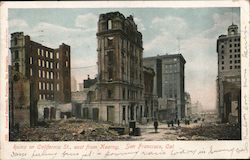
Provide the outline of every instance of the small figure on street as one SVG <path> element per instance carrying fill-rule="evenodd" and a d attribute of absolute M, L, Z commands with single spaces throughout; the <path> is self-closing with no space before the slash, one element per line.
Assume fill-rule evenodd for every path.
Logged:
<path fill-rule="evenodd" d="M 158 126 L 158 122 L 156 118 L 154 121 L 154 125 L 155 133 L 157 133 Z"/>
<path fill-rule="evenodd" d="M 180 122 L 178 118 L 177 122 L 178 126 L 180 126 Z"/>
<path fill-rule="evenodd" d="M 174 121 L 172 119 L 171 122 L 172 128 L 174 125 Z"/>

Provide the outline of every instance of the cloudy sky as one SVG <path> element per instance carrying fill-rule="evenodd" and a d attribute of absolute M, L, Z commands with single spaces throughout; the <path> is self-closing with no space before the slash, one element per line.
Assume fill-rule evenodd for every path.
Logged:
<path fill-rule="evenodd" d="M 217 64 L 216 41 L 219 35 L 227 33 L 227 27 L 232 24 L 232 19 L 235 24 L 239 25 L 240 13 L 239 8 L 234 8 L 232 13 L 232 8 L 122 8 L 74 9 L 58 9 L 9 9 L 9 33 L 19 31 L 23 31 L 25 35 L 30 35 L 32 40 L 39 42 L 52 48 L 57 48 L 61 43 L 65 43 L 71 46 L 71 69 L 72 76 L 76 78 L 77 82 L 80 83 L 86 78 L 88 74 L 93 78 L 97 73 L 97 69 L 96 64 L 97 60 L 96 43 L 96 36 L 98 15 L 102 13 L 118 11 L 126 16 L 133 15 L 139 30 L 143 36 L 144 57 L 167 54 L 174 54 L 178 53 L 178 37 L 180 40 L 180 51 L 186 60 L 185 71 L 185 84 L 186 82 L 185 90 L 191 94 L 192 102 L 199 100 L 205 109 L 214 109 L 216 102 L 216 88 Z"/>

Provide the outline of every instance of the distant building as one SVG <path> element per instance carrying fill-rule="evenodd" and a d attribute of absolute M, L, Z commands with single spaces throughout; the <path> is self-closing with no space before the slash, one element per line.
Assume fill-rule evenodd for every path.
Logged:
<path fill-rule="evenodd" d="M 152 57 L 147 57 L 143 59 L 143 62 L 144 66 L 150 67 L 154 69 L 156 75 L 154 78 L 154 92 L 158 97 L 160 101 L 159 102 L 159 107 L 162 106 L 166 106 L 166 103 L 168 99 L 173 100 L 171 99 L 175 99 L 176 104 L 175 119 L 180 119 L 185 117 L 185 65 L 186 61 L 185 60 L 181 54 L 174 54 L 172 55 L 164 55 Z"/>
<path fill-rule="evenodd" d="M 185 111 L 186 117 L 190 117 L 192 113 L 192 108 L 191 110 L 192 106 L 191 97 L 189 93 L 187 92 L 185 92 Z"/>
<path fill-rule="evenodd" d="M 219 114 L 219 118 L 220 118 L 222 122 L 226 122 L 230 121 L 235 122 L 240 122 L 241 103 L 241 77 L 240 46 L 240 34 L 238 31 L 238 25 L 233 24 L 228 27 L 228 31 L 227 35 L 220 35 L 217 41 L 218 64 L 217 90 L 217 106 Z"/>
<path fill-rule="evenodd" d="M 93 85 L 97 82 L 97 78 L 91 79 L 90 78 L 88 74 L 88 78 L 85 80 L 84 80 L 83 84 L 84 88 L 88 88 Z"/>
<path fill-rule="evenodd" d="M 71 101 L 70 62 L 70 46 L 63 43 L 59 48 L 55 49 L 50 48 L 36 42 L 32 41 L 28 35 L 24 35 L 23 32 L 16 32 L 11 34 L 10 48 L 11 54 L 11 65 L 12 70 L 10 71 L 11 75 L 10 82 L 13 91 L 13 95 L 11 97 L 13 108 L 14 116 L 13 114 L 14 123 L 22 123 L 30 120 L 30 125 L 35 125 L 38 117 L 38 112 L 37 105 L 38 101 L 54 101 L 58 103 L 67 103 Z"/>
<path fill-rule="evenodd" d="M 97 98 L 98 105 L 95 109 L 94 116 L 99 118 L 99 120 L 115 122 L 115 123 L 126 124 L 130 121 L 135 121 L 143 118 L 144 112 L 143 75 L 143 66 L 142 59 L 143 53 L 142 38 L 142 34 L 137 30 L 137 26 L 134 21 L 133 16 L 130 16 L 126 18 L 120 12 L 110 12 L 99 16 L 97 37 L 98 43 L 97 49 L 98 55 L 98 61 Z"/>
<path fill-rule="evenodd" d="M 71 92 L 76 92 L 77 90 L 77 82 L 75 78 L 76 77 L 71 77 Z"/>
<path fill-rule="evenodd" d="M 79 90 L 78 88 L 79 91 L 83 91 L 84 87 L 84 84 L 82 83 L 78 83 Z"/>

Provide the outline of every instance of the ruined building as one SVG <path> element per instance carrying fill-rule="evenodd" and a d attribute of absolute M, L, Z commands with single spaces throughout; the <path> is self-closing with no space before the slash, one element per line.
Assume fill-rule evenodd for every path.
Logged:
<path fill-rule="evenodd" d="M 240 34 L 238 31 L 238 25 L 233 24 L 228 27 L 228 31 L 227 35 L 220 35 L 217 41 L 218 64 L 217 90 L 217 106 L 220 120 L 223 122 L 240 122 L 241 102 L 241 78 L 240 47 Z"/>
<path fill-rule="evenodd" d="M 152 57 L 147 57 L 143 59 L 143 65 L 149 67 L 153 68 L 156 75 L 154 78 L 154 91 L 153 93 L 158 96 L 159 115 L 161 120 L 172 120 L 181 119 L 185 117 L 185 64 L 186 62 L 184 58 L 181 54 L 174 54 L 170 55 L 164 55 Z"/>
<path fill-rule="evenodd" d="M 13 114 L 13 123 L 27 123 L 33 125 L 35 125 L 37 119 L 38 113 L 37 105 L 39 101 L 52 101 L 56 103 L 67 103 L 71 101 L 70 64 L 70 46 L 65 44 L 61 44 L 58 49 L 53 49 L 45 46 L 36 42 L 32 41 L 28 35 L 24 35 L 23 32 L 16 32 L 11 34 L 10 49 L 11 53 L 10 86 L 10 107 Z M 55 114 L 55 108 L 49 108 L 52 110 L 45 110 L 48 116 L 49 112 L 52 119 Z"/>
<path fill-rule="evenodd" d="M 99 16 L 97 37 L 98 43 L 97 49 L 98 55 L 98 67 L 97 92 L 96 99 L 98 104 L 93 114 L 101 120 L 119 123 L 126 124 L 130 121 L 140 120 L 144 115 L 143 84 L 144 86 L 143 77 L 143 64 L 142 59 L 143 53 L 142 34 L 137 30 L 137 26 L 134 21 L 133 16 L 130 16 L 126 18 L 120 12 L 110 12 Z"/>

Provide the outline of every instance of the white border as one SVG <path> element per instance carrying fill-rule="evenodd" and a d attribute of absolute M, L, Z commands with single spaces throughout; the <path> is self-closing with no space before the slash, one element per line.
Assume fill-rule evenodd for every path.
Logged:
<path fill-rule="evenodd" d="M 102 155 L 96 155 L 93 157 L 82 157 L 83 160 L 92 158 L 99 159 L 153 159 L 180 159 L 197 158 L 201 159 L 206 158 L 249 158 L 249 135 L 250 131 L 249 126 L 249 105 L 250 101 L 249 96 L 249 63 L 250 59 L 249 50 L 249 6 L 249 1 L 245 0 L 245 1 L 234 0 L 232 1 L 159 1 L 154 2 L 150 1 L 102 1 L 76 2 L 1 2 L 1 53 L 0 57 L 1 65 L 0 79 L 1 85 L 1 106 L 1 153 L 2 159 L 16 159 L 11 156 L 13 149 L 13 145 L 22 145 L 26 146 L 35 145 L 55 145 L 62 146 L 69 145 L 69 147 L 73 147 L 75 145 L 79 145 L 96 144 L 99 148 L 101 144 L 119 145 L 120 149 L 120 153 L 124 153 L 124 154 L 109 157 L 105 157 Z M 9 142 L 5 138 L 6 133 L 8 136 L 8 129 L 5 128 L 6 124 L 6 117 L 9 113 L 6 110 L 8 106 L 8 96 L 6 95 L 7 80 L 6 82 L 7 71 L 6 64 L 8 57 L 8 44 L 7 40 L 8 32 L 8 9 L 11 8 L 111 8 L 109 7 L 120 8 L 137 8 L 151 7 L 149 8 L 160 7 L 164 8 L 166 7 L 171 8 L 180 7 L 178 8 L 195 7 L 241 7 L 241 53 L 242 92 L 242 141 L 170 141 L 162 142 L 164 141 L 132 142 L 61 142 Z M 135 145 L 144 144 L 157 144 L 165 146 L 168 144 L 174 146 L 179 153 L 175 155 L 168 149 L 159 150 L 159 154 L 160 155 L 142 156 L 143 150 L 139 150 L 137 154 L 125 155 L 125 152 L 134 152 L 138 149 L 125 149 L 127 144 L 137 144 Z M 80 156 L 66 157 L 58 156 L 64 150 L 54 150 L 59 154 L 53 158 L 56 159 L 70 159 L 81 158 Z M 24 153 L 30 154 L 31 150 L 26 149 L 21 151 Z M 48 156 L 44 156 L 39 159 L 51 159 L 54 157 Z M 75 150 L 75 152 L 82 153 L 87 153 L 87 151 L 81 150 Z M 203 150 L 207 153 L 197 153 Z M 151 149 L 143 149 L 146 151 L 151 151 Z M 100 150 L 96 152 L 105 152 Z M 181 153 L 181 151 L 185 152 L 187 153 Z M 163 152 L 167 154 L 160 154 Z"/>

